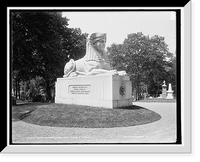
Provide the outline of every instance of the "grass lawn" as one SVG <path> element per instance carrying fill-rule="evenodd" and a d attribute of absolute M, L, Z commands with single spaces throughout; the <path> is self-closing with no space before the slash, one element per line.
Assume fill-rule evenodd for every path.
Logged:
<path fill-rule="evenodd" d="M 104 128 L 121 127 L 125 127 L 145 124 L 157 121 L 157 120 L 162 119 L 160 115 L 152 111 L 135 105 L 123 108 L 113 109 L 99 108 L 95 107 L 83 106 L 72 105 L 60 104 L 50 104 L 47 106 L 40 106 L 29 113 L 26 113 L 20 116 L 20 119 L 24 121 L 29 123 L 43 126 L 62 127 L 69 127 L 92 128 Z"/>

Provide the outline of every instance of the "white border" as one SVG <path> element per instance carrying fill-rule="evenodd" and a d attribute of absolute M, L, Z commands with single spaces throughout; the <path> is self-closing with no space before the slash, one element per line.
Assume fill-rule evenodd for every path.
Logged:
<path fill-rule="evenodd" d="M 183 63 L 186 61 L 185 57 L 182 57 L 185 55 L 183 42 L 184 40 L 184 25 L 181 25 L 181 57 L 180 55 L 181 59 L 181 85 L 182 86 L 186 84 L 184 79 L 186 75 L 185 76 L 184 70 L 185 72 L 185 67 Z M 184 118 L 186 114 L 185 113 L 185 107 L 184 102 L 185 102 L 184 100 L 185 88 L 183 88 L 181 87 L 181 119 L 182 119 L 181 123 L 182 127 L 181 126 L 182 136 L 182 142 L 184 146 L 185 140 L 184 142 L 185 136 L 183 132 L 185 131 L 185 128 L 183 126 L 185 123 L 185 118 Z M 184 24 L 184 9 L 181 9 L 181 24 Z"/>
<path fill-rule="evenodd" d="M 182 144 L 180 145 L 176 144 L 172 145 L 149 145 L 151 144 L 145 145 L 127 145 L 123 144 L 117 145 L 89 145 L 91 144 L 85 145 L 9 145 L 9 138 L 7 138 L 7 147 L 1 153 L 119 153 L 152 153 L 191 153 L 191 42 L 191 20 L 190 22 L 191 16 L 191 2 L 189 1 L 187 5 L 183 8 L 177 7 L 170 8 L 166 7 L 151 7 L 139 8 L 142 9 L 181 9 L 181 70 L 181 101 L 182 133 Z M 8 49 L 7 58 L 7 63 L 8 73 L 9 75 L 9 49 L 9 42 L 9 9 L 25 9 L 29 10 L 34 9 L 40 9 L 44 10 L 44 8 L 38 7 L 7 7 L 7 23 L 8 27 L 7 36 L 7 51 Z M 88 7 L 67 7 L 63 8 L 59 7 L 45 7 L 45 10 L 52 9 L 57 9 L 61 10 L 68 9 L 83 9 L 87 10 L 92 8 Z M 127 8 L 117 7 L 113 8 L 109 7 L 104 8 L 98 7 L 94 7 L 93 9 L 139 9 L 133 7 Z M 8 107 L 7 111 L 8 115 L 7 114 L 8 119 L 7 129 L 8 136 L 10 127 L 9 119 L 9 111 L 10 111 Z M 8 74 L 6 79 L 10 79 Z M 10 87 L 7 87 L 8 93 Z M 9 100 L 7 102 L 8 106 L 9 106 Z M 7 97 L 9 98 L 9 92 Z"/>
<path fill-rule="evenodd" d="M 183 34 L 181 33 L 181 43 L 181 47 L 183 47 L 183 50 L 181 50 L 181 57 L 183 58 L 183 62 L 181 62 L 181 76 L 183 76 L 183 80 L 181 77 L 182 86 L 181 87 L 181 101 L 182 99 L 181 105 L 182 103 L 181 108 L 183 112 L 183 116 L 184 122 L 182 119 L 182 129 L 183 143 L 185 147 L 189 147 L 188 148 L 191 152 L 191 131 L 192 133 L 191 126 L 191 118 L 190 118 L 192 113 L 191 112 L 191 95 L 192 97 L 191 88 L 192 88 L 191 83 L 192 83 L 191 80 L 192 76 L 191 75 L 191 59 L 192 55 L 191 50 L 191 2 L 189 2 L 184 8 L 184 10 L 183 15 L 181 15 L 184 20 L 183 23 L 181 20 L 181 31 L 185 32 Z M 183 51 L 183 55 L 182 53 Z M 182 92 L 183 90 L 183 94 Z"/>

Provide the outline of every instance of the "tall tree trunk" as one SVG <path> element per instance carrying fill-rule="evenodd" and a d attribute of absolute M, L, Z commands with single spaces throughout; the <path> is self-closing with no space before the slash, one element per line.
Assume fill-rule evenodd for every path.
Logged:
<path fill-rule="evenodd" d="M 21 99 L 20 92 L 20 80 L 17 81 L 18 87 L 18 93 L 19 99 Z"/>
<path fill-rule="evenodd" d="M 17 99 L 17 88 L 18 90 L 17 85 L 17 79 L 15 79 L 15 99 Z"/>
<path fill-rule="evenodd" d="M 139 78 L 139 74 L 137 74 L 137 81 L 136 85 L 137 83 L 136 92 L 137 96 L 136 94 L 136 100 L 139 100 L 140 88 L 139 90 L 140 86 L 139 88 L 140 83 Z"/>
<path fill-rule="evenodd" d="M 136 100 L 139 100 L 139 81 L 137 81 L 137 88 L 136 93 L 137 95 L 135 96 L 137 96 Z"/>
<path fill-rule="evenodd" d="M 46 79 L 46 89 L 47 97 L 47 101 L 51 101 L 52 97 L 51 94 L 51 90 L 50 83 L 49 79 Z"/>

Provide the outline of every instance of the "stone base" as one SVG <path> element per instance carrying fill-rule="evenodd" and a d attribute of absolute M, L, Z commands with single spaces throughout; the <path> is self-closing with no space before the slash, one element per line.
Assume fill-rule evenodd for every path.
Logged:
<path fill-rule="evenodd" d="M 166 99 L 167 95 L 166 92 L 165 94 L 161 94 L 162 98 L 165 99 Z"/>
<path fill-rule="evenodd" d="M 55 103 L 71 104 L 80 105 L 85 105 L 99 107 L 108 108 L 112 108 L 123 107 L 132 105 L 132 85 L 129 76 L 109 75 L 99 75 L 97 76 L 83 76 L 68 78 L 57 78 L 56 86 Z"/>
<path fill-rule="evenodd" d="M 174 99 L 173 95 L 173 91 L 171 92 L 167 92 L 167 96 L 166 99 Z"/>

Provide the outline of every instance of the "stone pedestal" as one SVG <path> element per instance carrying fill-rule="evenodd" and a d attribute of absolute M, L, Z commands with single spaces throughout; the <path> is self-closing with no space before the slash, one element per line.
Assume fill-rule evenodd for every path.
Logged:
<path fill-rule="evenodd" d="M 165 81 L 164 84 L 162 86 L 162 92 L 161 96 L 164 100 L 167 96 L 167 86 L 165 85 Z"/>
<path fill-rule="evenodd" d="M 132 105 L 132 85 L 129 76 L 111 75 L 100 75 L 96 76 L 81 76 L 69 78 L 57 78 L 56 86 L 56 90 L 55 103 L 71 104 L 80 105 L 85 105 L 99 107 L 108 108 L 112 108 L 123 107 Z"/>

